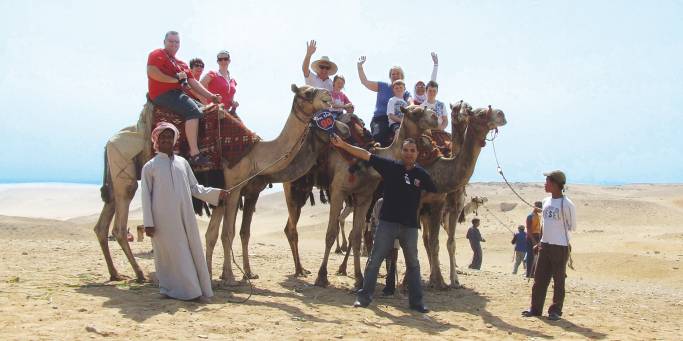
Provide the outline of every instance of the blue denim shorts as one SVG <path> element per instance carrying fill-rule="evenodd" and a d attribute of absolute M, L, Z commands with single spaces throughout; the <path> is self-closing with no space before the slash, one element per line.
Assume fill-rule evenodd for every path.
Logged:
<path fill-rule="evenodd" d="M 161 94 L 152 101 L 154 104 L 166 107 L 175 113 L 181 116 L 186 120 L 195 119 L 199 119 L 203 114 L 197 102 L 180 90 L 174 89 Z"/>

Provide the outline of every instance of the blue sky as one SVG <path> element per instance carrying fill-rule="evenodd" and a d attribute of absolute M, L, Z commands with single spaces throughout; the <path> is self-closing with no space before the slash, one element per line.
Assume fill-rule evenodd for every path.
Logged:
<path fill-rule="evenodd" d="M 134 123 L 145 100 L 146 85 L 145 66 L 148 52 L 161 46 L 164 32 L 172 29 L 181 32 L 181 46 L 178 56 L 184 60 L 199 56 L 214 70 L 216 52 L 225 48 L 232 53 L 231 73 L 237 79 L 241 115 L 249 127 L 268 140 L 277 136 L 291 105 L 290 83 L 302 84 L 301 64 L 307 39 L 318 40 L 317 56 L 330 55 L 347 79 L 346 92 L 363 118 L 369 121 L 376 96 L 360 84 L 355 67 L 359 55 L 368 55 L 365 70 L 370 80 L 386 80 L 390 65 L 402 65 L 410 88 L 419 79 L 428 79 L 431 68 L 430 50 L 439 53 L 439 100 L 451 102 L 463 99 L 478 107 L 492 105 L 505 111 L 509 124 L 501 129 L 496 146 L 507 177 L 513 181 L 542 181 L 541 171 L 558 168 L 566 170 L 571 183 L 683 182 L 683 166 L 679 133 L 683 103 L 683 3 L 679 1 L 376 1 L 312 2 L 294 1 L 136 2 L 54 1 L 2 2 L 0 8 L 6 15 L 0 23 L 0 182 L 64 181 L 97 183 L 101 179 L 103 146 L 108 137 L 122 127 Z M 490 145 L 482 152 L 472 181 L 499 181 Z"/>

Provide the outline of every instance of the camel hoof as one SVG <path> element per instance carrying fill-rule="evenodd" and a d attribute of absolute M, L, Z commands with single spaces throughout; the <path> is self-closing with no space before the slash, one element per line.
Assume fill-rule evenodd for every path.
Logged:
<path fill-rule="evenodd" d="M 449 287 L 451 289 L 459 289 L 463 288 L 463 286 L 457 282 L 453 282 Z"/>
<path fill-rule="evenodd" d="M 243 276 L 244 281 L 245 280 L 248 279 L 252 280 L 255 279 L 259 279 L 259 275 L 251 273 L 248 273 Z"/>
<path fill-rule="evenodd" d="M 360 280 L 356 280 L 354 284 L 354 290 L 359 290 L 363 288 L 363 281 L 361 278 Z"/>
<path fill-rule="evenodd" d="M 330 283 L 329 282 L 326 276 L 325 277 L 321 277 L 319 276 L 316 280 L 314 285 L 320 287 L 328 287 Z"/>
<path fill-rule="evenodd" d="M 334 253 L 337 254 L 341 254 L 343 253 L 342 249 L 338 247 L 338 248 L 335 249 Z"/>
<path fill-rule="evenodd" d="M 348 251 L 348 246 L 345 244 L 343 244 L 341 248 L 341 251 L 346 252 Z"/>
<path fill-rule="evenodd" d="M 113 282 L 129 280 L 131 278 L 128 276 L 119 274 L 115 274 L 110 276 L 110 280 L 109 281 Z"/>
<path fill-rule="evenodd" d="M 342 276 L 347 276 L 347 271 L 344 269 L 340 269 L 337 271 L 337 275 Z"/>
<path fill-rule="evenodd" d="M 241 283 L 233 279 L 224 279 L 220 282 L 220 286 L 223 287 L 236 287 L 241 285 Z"/>
<path fill-rule="evenodd" d="M 146 280 L 146 276 L 145 278 L 144 274 L 141 274 L 137 276 L 136 281 L 137 283 L 141 283 L 140 284 L 145 282 Z"/>

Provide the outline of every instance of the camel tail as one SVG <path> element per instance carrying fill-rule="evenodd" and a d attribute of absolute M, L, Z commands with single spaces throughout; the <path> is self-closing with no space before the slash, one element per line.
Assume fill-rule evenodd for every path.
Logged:
<path fill-rule="evenodd" d="M 112 201 L 111 182 L 111 174 L 108 165 L 107 150 L 105 146 L 104 151 L 104 164 L 102 185 L 100 189 L 102 202 L 109 203 Z"/>

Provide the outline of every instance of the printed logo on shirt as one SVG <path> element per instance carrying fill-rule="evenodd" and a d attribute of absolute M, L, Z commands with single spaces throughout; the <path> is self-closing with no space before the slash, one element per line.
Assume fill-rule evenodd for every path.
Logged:
<path fill-rule="evenodd" d="M 416 178 L 414 180 L 414 184 L 416 187 L 420 187 L 420 180 Z"/>
<path fill-rule="evenodd" d="M 404 180 L 406 184 L 410 185 L 411 183 L 409 177 L 407 173 L 404 173 Z"/>
<path fill-rule="evenodd" d="M 559 210 L 560 209 L 552 206 L 549 206 L 545 208 L 543 212 L 544 218 L 549 219 L 558 220 L 560 219 Z"/>

